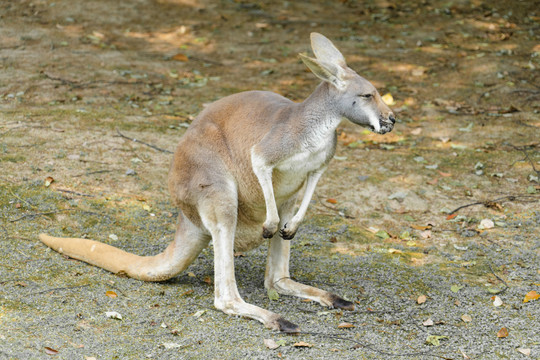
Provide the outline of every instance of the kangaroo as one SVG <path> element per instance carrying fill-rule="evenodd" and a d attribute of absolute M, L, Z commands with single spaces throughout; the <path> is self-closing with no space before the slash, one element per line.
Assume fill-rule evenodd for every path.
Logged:
<path fill-rule="evenodd" d="M 162 253 L 154 256 L 138 256 L 93 240 L 72 238 L 58 238 L 40 234 L 41 241 L 58 252 L 113 272 L 146 281 L 163 281 L 175 276 L 187 268 L 213 239 L 214 259 L 215 307 L 228 314 L 246 317 L 260 321 L 268 328 L 291 333 L 300 332 L 299 327 L 277 314 L 245 302 L 240 295 L 236 283 L 234 269 L 234 250 L 245 251 L 257 247 L 269 238 L 269 248 L 264 284 L 267 289 L 273 289 L 279 293 L 313 300 L 325 306 L 354 311 L 354 304 L 329 292 L 293 281 L 289 272 L 290 243 L 305 215 L 317 183 L 335 152 L 337 140 L 336 129 L 343 118 L 381 134 L 391 131 L 395 122 L 394 114 L 384 103 L 374 86 L 347 66 L 343 56 L 330 40 L 318 33 L 311 33 L 311 44 L 315 58 L 300 54 L 301 59 L 322 82 L 306 100 L 300 103 L 295 103 L 275 93 L 264 91 L 247 91 L 222 98 L 204 109 L 195 119 L 180 140 L 171 164 L 168 185 L 174 204 L 180 208 L 174 239 Z M 298 209 L 295 213 L 295 203 L 302 189 L 305 189 Z"/>

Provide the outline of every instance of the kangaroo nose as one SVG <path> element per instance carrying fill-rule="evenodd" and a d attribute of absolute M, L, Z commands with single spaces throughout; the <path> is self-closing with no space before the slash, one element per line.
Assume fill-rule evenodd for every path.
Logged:
<path fill-rule="evenodd" d="M 393 124 L 395 124 L 396 120 L 394 115 L 395 114 L 391 113 L 388 118 L 389 118 L 390 122 Z"/>

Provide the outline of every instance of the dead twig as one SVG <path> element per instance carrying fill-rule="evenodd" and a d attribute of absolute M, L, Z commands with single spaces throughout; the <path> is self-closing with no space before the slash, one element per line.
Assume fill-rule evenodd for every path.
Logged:
<path fill-rule="evenodd" d="M 163 149 L 151 144 L 138 140 L 134 138 L 131 138 L 123 134 L 117 129 L 116 130 L 119 136 L 128 140 L 135 142 L 140 143 L 147 146 L 152 148 L 161 152 L 168 153 L 172 154 L 174 152 L 168 151 L 170 150 Z"/>
<path fill-rule="evenodd" d="M 47 79 L 55 81 L 59 81 L 63 85 L 70 86 L 72 89 L 90 87 L 100 85 L 141 85 L 146 83 L 139 81 L 111 81 L 99 80 L 84 82 L 79 82 L 61 78 L 52 76 L 46 73 L 42 73 Z"/>
<path fill-rule="evenodd" d="M 27 218 L 33 218 L 38 216 L 42 216 L 51 215 L 59 213 L 71 211 L 76 211 L 80 209 L 62 209 L 58 210 L 45 212 L 35 213 L 26 214 L 18 218 L 10 220 L 10 222 L 17 222 L 23 220 Z M 92 215 L 101 216 L 107 218 L 111 219 L 110 218 L 109 216 L 89 211 L 80 211 L 85 214 Z"/>
<path fill-rule="evenodd" d="M 87 287 L 90 285 L 88 284 L 84 285 L 72 286 L 64 287 L 54 288 L 42 291 L 29 294 L 29 296 L 36 295 L 53 292 L 58 291 L 69 290 L 79 288 Z"/>
<path fill-rule="evenodd" d="M 495 203 L 508 201 L 512 202 L 513 201 L 518 201 L 529 202 L 523 199 L 535 199 L 531 201 L 538 201 L 538 197 L 531 195 L 509 195 L 503 197 L 497 198 L 492 200 L 480 201 L 475 202 L 460 206 L 453 210 L 447 215 L 451 215 L 462 209 L 473 206 L 478 205 L 483 205 L 486 207 L 493 207 Z"/>
<path fill-rule="evenodd" d="M 110 170 L 99 170 L 97 171 L 89 172 L 81 174 L 71 176 L 74 177 L 79 177 L 91 175 L 95 174 L 106 173 L 113 172 Z"/>
<path fill-rule="evenodd" d="M 338 213 L 338 215 L 348 219 L 355 219 L 355 217 L 344 214 L 340 209 L 333 207 L 329 206 L 325 204 L 317 193 L 315 193 L 321 205 L 326 208 Z"/>
<path fill-rule="evenodd" d="M 63 189 L 54 189 L 60 192 L 67 193 L 80 196 L 89 197 L 96 197 L 93 195 L 91 195 L 77 192 L 69 190 Z"/>
<path fill-rule="evenodd" d="M 508 145 L 524 154 L 525 158 L 524 160 L 528 161 L 534 171 L 539 178 L 540 176 L 540 170 L 537 170 L 535 166 L 533 161 L 530 158 L 528 153 L 525 149 L 524 147 L 519 147 L 509 143 L 505 143 Z"/>
<path fill-rule="evenodd" d="M 492 264 L 488 262 L 488 266 L 493 275 L 500 281 L 505 285 L 505 288 L 500 291 L 499 291 L 495 294 L 501 294 L 505 292 L 509 287 L 509 286 L 505 281 L 504 279 L 503 279 L 495 273 L 491 265 Z"/>
<path fill-rule="evenodd" d="M 38 216 L 42 216 L 55 214 L 63 212 L 72 211 L 77 210 L 75 209 L 60 209 L 62 210 L 58 210 L 46 212 L 34 213 L 26 214 L 18 218 L 10 220 L 10 222 L 15 222 L 26 219 L 27 218 L 33 218 Z"/>

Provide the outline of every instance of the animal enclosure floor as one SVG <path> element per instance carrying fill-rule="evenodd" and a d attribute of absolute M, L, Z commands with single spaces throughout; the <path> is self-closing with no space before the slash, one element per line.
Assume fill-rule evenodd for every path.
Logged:
<path fill-rule="evenodd" d="M 272 1 L 135 0 L 131 1 L 27 0 L 0 3 L 0 357 L 4 359 L 482 359 L 539 359 L 540 277 L 540 70 L 540 13 L 534 1 L 336 1 L 328 2 Z M 266 247 L 235 257 L 238 288 L 246 301 L 273 311 L 300 325 L 303 333 L 293 336 L 272 332 L 253 320 L 227 316 L 213 308 L 213 254 L 210 246 L 185 273 L 164 283 L 147 283 L 120 277 L 52 252 L 38 241 L 38 233 L 97 239 L 138 254 L 157 254 L 172 240 L 177 210 L 168 202 L 167 175 L 171 153 L 193 118 L 209 103 L 234 92 L 257 89 L 274 91 L 298 102 L 307 97 L 319 83 L 296 56 L 309 50 L 309 32 L 324 33 L 344 54 L 350 67 L 375 84 L 399 118 L 393 133 L 380 136 L 345 122 L 340 127 L 337 154 L 317 189 L 306 219 L 293 243 L 291 269 L 294 279 L 334 292 L 357 304 L 354 312 L 323 308 L 318 304 L 284 296 L 271 300 L 263 287 Z"/>

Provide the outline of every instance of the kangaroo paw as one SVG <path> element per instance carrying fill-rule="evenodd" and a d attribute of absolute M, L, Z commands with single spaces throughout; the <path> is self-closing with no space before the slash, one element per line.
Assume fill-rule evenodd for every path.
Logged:
<path fill-rule="evenodd" d="M 276 224 L 269 224 L 271 225 L 264 224 L 263 227 L 263 231 L 262 236 L 265 238 L 269 239 L 273 237 L 277 231 L 278 229 L 278 225 Z"/>
<path fill-rule="evenodd" d="M 283 228 L 280 229 L 280 236 L 285 240 L 289 240 L 293 239 L 296 233 L 296 230 L 288 229 L 287 228 L 287 224 L 285 224 Z"/>

